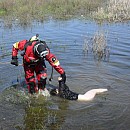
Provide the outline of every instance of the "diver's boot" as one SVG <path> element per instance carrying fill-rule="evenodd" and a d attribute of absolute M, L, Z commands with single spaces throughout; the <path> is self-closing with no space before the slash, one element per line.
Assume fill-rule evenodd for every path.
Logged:
<path fill-rule="evenodd" d="M 34 94 L 35 92 L 35 90 L 36 86 L 34 82 L 29 82 L 28 85 L 28 89 L 30 94 Z"/>
<path fill-rule="evenodd" d="M 41 83 L 38 84 L 38 90 L 39 88 L 38 92 L 40 96 L 41 95 L 48 97 L 50 96 L 50 93 L 45 86 L 46 85 L 44 85 Z"/>

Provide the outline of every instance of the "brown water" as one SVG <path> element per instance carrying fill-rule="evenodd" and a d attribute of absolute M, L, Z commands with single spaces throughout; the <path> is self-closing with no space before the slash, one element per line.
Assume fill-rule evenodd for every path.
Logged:
<path fill-rule="evenodd" d="M 18 27 L 14 27 L 10 29 L 5 28 L 1 22 L 0 37 L 0 90 L 1 93 L 0 98 L 0 126 L 1 130 L 47 130 L 110 130 L 130 130 L 130 58 L 130 23 L 125 23 L 107 24 L 99 25 L 93 22 L 82 20 L 58 21 L 51 20 L 42 24 L 40 23 L 35 23 L 30 27 L 24 28 Z M 42 97 L 38 99 L 33 98 L 29 98 L 25 95 L 24 90 L 18 88 L 22 86 L 17 86 L 18 90 L 10 87 L 15 84 L 19 84 L 24 79 L 24 75 L 22 66 L 15 67 L 9 64 L 11 57 L 11 52 L 12 44 L 17 41 L 24 39 L 28 39 L 37 33 L 39 33 L 40 37 L 46 41 L 51 50 L 58 58 L 62 66 L 65 70 L 67 75 L 67 83 L 71 90 L 80 93 L 84 93 L 89 90 L 95 88 L 106 88 L 109 86 L 110 88 L 108 92 L 100 95 L 97 95 L 93 101 L 88 102 L 72 101 L 68 101 L 61 99 L 57 97 L 52 97 L 45 99 Z M 110 55 L 109 59 L 98 60 L 91 51 L 91 48 L 88 53 L 83 52 L 83 48 L 86 38 L 89 44 L 97 31 L 103 31 L 106 37 L 107 44 L 110 49 Z M 58 75 L 54 70 L 52 85 L 57 86 L 57 79 Z M 48 68 L 48 76 L 50 76 L 51 68 L 47 62 Z M 19 56 L 19 63 L 23 62 L 19 54 Z"/>

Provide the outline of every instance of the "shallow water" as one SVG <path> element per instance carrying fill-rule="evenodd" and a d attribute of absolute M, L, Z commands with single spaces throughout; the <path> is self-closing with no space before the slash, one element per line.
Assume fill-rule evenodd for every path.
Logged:
<path fill-rule="evenodd" d="M 64 130 L 108 130 L 126 130 L 130 129 L 130 102 L 129 104 L 130 96 L 130 34 L 130 23 L 125 23 L 107 24 L 99 25 L 93 22 L 82 20 L 56 21 L 51 20 L 44 23 L 35 23 L 30 27 L 24 28 L 18 27 L 14 27 L 11 29 L 4 28 L 1 22 L 0 36 L 1 34 L 0 43 L 0 93 L 1 91 L 0 99 L 1 105 L 0 122 L 0 126 L 2 130 L 8 130 L 21 129 L 28 130 L 32 129 L 37 130 L 48 129 L 53 130 L 57 129 Z M 40 37 L 44 39 L 48 44 L 51 50 L 58 58 L 62 66 L 65 70 L 67 75 L 67 83 L 71 90 L 80 93 L 84 93 L 89 90 L 95 88 L 106 88 L 109 86 L 109 91 L 105 93 L 96 96 L 93 101 L 88 102 L 72 101 L 68 101 L 61 99 L 57 97 L 51 97 L 47 99 L 43 99 L 42 97 L 38 99 L 29 99 L 23 94 L 23 90 L 14 90 L 12 87 L 9 89 L 10 86 L 21 83 L 24 78 L 24 73 L 21 65 L 17 67 L 10 65 L 12 44 L 17 41 L 24 39 L 28 39 L 34 34 L 39 33 Z M 106 37 L 107 44 L 110 49 L 110 58 L 103 60 L 105 59 L 98 60 L 91 51 L 90 47 L 88 52 L 83 52 L 84 48 L 83 47 L 86 39 L 89 43 L 97 31 L 103 31 Z M 53 80 L 51 84 L 57 87 L 57 79 L 58 75 L 54 70 Z M 47 62 L 48 68 L 48 78 L 51 73 L 51 68 Z M 22 63 L 22 59 L 19 52 L 19 63 Z"/>

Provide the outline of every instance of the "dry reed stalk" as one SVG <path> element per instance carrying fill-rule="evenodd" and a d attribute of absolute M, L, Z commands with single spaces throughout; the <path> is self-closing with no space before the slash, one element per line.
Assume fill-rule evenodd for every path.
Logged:
<path fill-rule="evenodd" d="M 104 58 L 104 60 L 109 60 L 110 52 L 110 50 L 107 44 L 107 40 L 104 32 L 103 31 L 99 31 L 97 32 L 96 32 L 94 36 L 92 37 L 94 38 L 85 37 L 83 45 L 83 52 L 84 54 L 88 53 L 89 49 L 92 53 L 93 52 L 95 58 L 99 59 L 97 60 L 102 60 L 100 59 Z"/>
<path fill-rule="evenodd" d="M 109 57 L 109 49 L 107 45 L 107 41 L 104 33 L 101 31 L 102 32 L 98 32 L 94 35 L 92 45 L 92 50 L 95 56 L 97 56 L 98 59 L 100 59 L 104 58 L 105 59 Z"/>
<path fill-rule="evenodd" d="M 129 16 L 130 12 L 130 0 L 110 0 L 107 2 L 107 6 L 105 7 L 98 8 L 97 12 L 95 12 L 92 14 L 94 18 L 99 19 L 105 20 L 103 19 L 105 19 L 109 21 L 116 21 L 114 22 L 118 21 L 122 21 L 121 22 L 125 20 L 129 20 L 130 18 L 130 14 Z"/>

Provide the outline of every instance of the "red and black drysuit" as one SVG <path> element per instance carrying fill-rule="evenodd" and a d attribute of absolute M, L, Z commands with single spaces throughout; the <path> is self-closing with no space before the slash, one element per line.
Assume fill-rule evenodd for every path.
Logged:
<path fill-rule="evenodd" d="M 31 42 L 26 40 L 22 40 L 22 41 L 17 42 L 13 44 L 12 53 L 12 60 L 18 60 L 17 59 L 18 51 L 24 51 L 23 55 L 23 65 L 25 73 L 25 78 L 28 85 L 28 88 L 29 92 L 33 94 L 34 93 L 37 91 L 36 83 L 34 75 L 34 71 L 36 73 L 36 77 L 38 81 L 38 89 L 44 89 L 46 84 L 47 75 L 47 71 L 45 63 L 45 60 L 49 62 L 49 63 L 61 76 L 66 78 L 64 69 L 60 66 L 59 62 L 55 55 L 51 53 L 48 47 L 44 41 L 35 41 Z M 42 59 L 37 56 L 34 51 L 35 46 L 39 44 L 43 44 L 48 52 L 46 56 L 43 58 Z M 13 63 L 13 61 L 10 63 L 17 66 L 19 64 L 17 63 Z"/>

